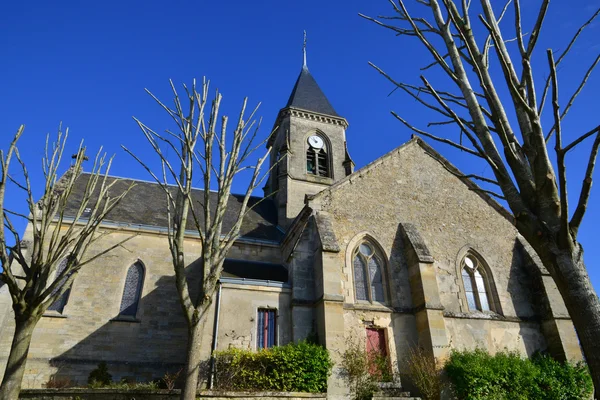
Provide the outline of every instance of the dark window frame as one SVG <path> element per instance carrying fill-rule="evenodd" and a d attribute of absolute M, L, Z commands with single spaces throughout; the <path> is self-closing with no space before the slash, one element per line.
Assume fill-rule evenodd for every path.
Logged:
<path fill-rule="evenodd" d="M 306 174 L 325 178 L 332 178 L 331 155 L 330 146 L 326 137 L 320 134 L 316 134 L 323 140 L 324 145 L 321 149 L 314 148 L 307 144 L 306 157 Z"/>
<path fill-rule="evenodd" d="M 127 271 L 123 288 L 119 310 L 118 318 L 135 319 L 138 315 L 140 303 L 142 295 L 146 272 L 145 264 L 139 260 L 130 265 Z M 126 297 L 128 294 L 128 290 L 132 290 L 131 285 L 137 284 L 134 293 L 133 297 Z M 135 278 L 129 274 L 137 271 L 133 268 L 137 268 L 138 275 L 137 282 L 130 280 Z"/>
<path fill-rule="evenodd" d="M 278 331 L 277 327 L 278 323 L 278 318 L 277 309 L 265 307 L 262 307 L 257 309 L 257 349 L 262 349 L 274 347 L 278 345 Z"/>
<path fill-rule="evenodd" d="M 68 302 L 73 284 L 73 281 L 69 286 L 63 293 L 59 298 L 48 307 L 46 311 L 55 312 L 62 315 L 64 313 L 64 309 L 68 303 Z M 67 258 L 63 258 L 60 262 L 56 268 L 55 279 L 65 270 L 67 263 Z M 54 289 L 50 296 L 55 295 L 63 286 L 67 279 L 74 273 L 72 272 L 65 276 L 62 280 L 62 284 Z"/>

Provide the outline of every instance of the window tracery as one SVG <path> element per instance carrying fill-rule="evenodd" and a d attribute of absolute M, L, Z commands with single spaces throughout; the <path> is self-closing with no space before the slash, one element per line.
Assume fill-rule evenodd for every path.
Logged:
<path fill-rule="evenodd" d="M 490 284 L 491 277 L 485 270 L 481 261 L 472 254 L 468 254 L 463 258 L 461 272 L 468 308 L 472 311 L 481 311 L 485 312 L 494 311 L 491 295 Z"/>
<path fill-rule="evenodd" d="M 356 300 L 383 303 L 385 302 L 385 294 L 384 263 L 383 258 L 376 249 L 374 245 L 367 240 L 362 240 L 353 252 L 353 266 L 355 294 Z"/>

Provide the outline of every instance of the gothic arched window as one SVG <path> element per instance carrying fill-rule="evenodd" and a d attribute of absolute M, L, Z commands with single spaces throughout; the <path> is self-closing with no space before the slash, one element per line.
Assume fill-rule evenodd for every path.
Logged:
<path fill-rule="evenodd" d="M 125 283 L 120 309 L 119 316 L 135 317 L 137 313 L 139 301 L 141 296 L 144 278 L 144 265 L 139 261 L 130 266 L 127 273 Z"/>
<path fill-rule="evenodd" d="M 482 262 L 475 256 L 469 253 L 462 259 L 461 273 L 467 302 L 469 310 L 487 311 L 495 311 L 491 287 L 491 275 L 485 269 Z"/>
<path fill-rule="evenodd" d="M 306 159 L 307 163 L 306 168 L 308 174 L 324 177 L 331 177 L 329 165 L 330 164 L 328 148 L 323 138 L 318 135 L 313 135 L 308 138 L 308 144 L 306 154 Z"/>
<path fill-rule="evenodd" d="M 353 252 L 353 270 L 355 294 L 356 300 L 385 303 L 385 286 L 384 271 L 385 271 L 383 258 L 376 249 L 374 245 L 367 240 L 362 240 Z"/>
<path fill-rule="evenodd" d="M 71 285 L 64 293 L 54 302 L 48 307 L 47 311 L 55 311 L 62 314 L 67 303 L 70 295 Z M 67 258 L 64 258 L 59 264 L 56 269 L 55 278 L 59 276 L 63 273 L 67 265 Z M 72 273 L 65 276 L 61 281 L 60 285 L 57 286 L 53 291 L 50 296 L 55 295 L 62 287 L 66 281 L 71 275 Z"/>

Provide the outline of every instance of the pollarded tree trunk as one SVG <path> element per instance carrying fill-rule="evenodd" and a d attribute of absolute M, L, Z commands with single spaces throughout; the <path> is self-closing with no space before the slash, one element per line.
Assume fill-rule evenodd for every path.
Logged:
<path fill-rule="evenodd" d="M 577 329 L 577 333 L 590 370 L 596 391 L 600 388 L 600 301 L 593 288 L 583 260 L 583 250 L 581 246 L 573 255 L 567 253 L 557 256 L 556 261 L 557 272 L 561 275 L 561 279 L 554 279 L 565 302 L 570 315 Z"/>
<path fill-rule="evenodd" d="M 39 318 L 30 316 L 26 317 L 18 317 L 17 315 L 15 330 L 12 344 L 5 372 L 0 390 L 0 399 L 7 400 L 18 400 L 26 364 L 26 360 L 35 326 Z"/>
<path fill-rule="evenodd" d="M 201 358 L 202 332 L 203 323 L 197 323 L 194 327 L 190 326 L 188 329 L 188 337 L 187 356 L 185 368 L 185 376 L 184 387 L 182 388 L 181 397 L 182 400 L 189 399 L 195 399 L 198 386 Z"/>
<path fill-rule="evenodd" d="M 575 244 L 573 251 L 557 249 L 556 243 L 531 238 L 530 243 L 541 258 L 543 263 L 551 274 L 558 288 L 573 322 L 577 329 L 577 334 L 591 374 L 596 392 L 600 387 L 600 300 L 594 290 L 587 272 L 583 257 L 583 249 L 579 242 Z"/>

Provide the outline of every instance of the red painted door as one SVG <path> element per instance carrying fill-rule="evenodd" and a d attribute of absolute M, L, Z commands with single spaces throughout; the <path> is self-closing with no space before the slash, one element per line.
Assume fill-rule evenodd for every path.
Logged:
<path fill-rule="evenodd" d="M 378 357 L 387 357 L 387 353 L 386 346 L 384 330 L 376 328 L 366 328 L 367 338 L 367 352 L 369 359 L 369 370 L 372 375 L 380 373 L 378 366 L 375 360 Z"/>

